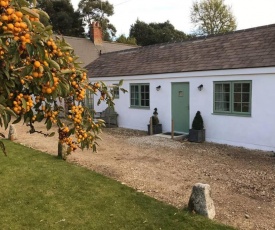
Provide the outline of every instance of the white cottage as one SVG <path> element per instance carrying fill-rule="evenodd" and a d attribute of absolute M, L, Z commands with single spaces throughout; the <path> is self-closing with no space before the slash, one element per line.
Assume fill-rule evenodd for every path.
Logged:
<path fill-rule="evenodd" d="M 161 44 L 105 54 L 101 55 L 97 60 L 87 66 L 89 72 L 90 82 L 103 81 L 109 85 L 118 83 L 120 79 L 124 80 L 123 88 L 129 91 L 125 94 L 120 92 L 115 102 L 115 108 L 118 115 L 119 126 L 132 129 L 147 130 L 147 125 L 154 108 L 158 109 L 159 119 L 163 127 L 163 132 L 170 132 L 173 119 L 175 132 L 188 133 L 193 119 L 197 111 L 201 111 L 205 126 L 207 141 L 270 151 L 275 151 L 275 25 L 270 25 L 219 35 L 206 37 L 175 43 Z M 95 111 L 102 111 L 107 106 L 103 103 L 99 106 L 95 106 Z"/>

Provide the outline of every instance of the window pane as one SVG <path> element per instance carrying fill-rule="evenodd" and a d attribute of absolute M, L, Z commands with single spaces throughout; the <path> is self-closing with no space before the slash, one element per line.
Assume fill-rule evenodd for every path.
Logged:
<path fill-rule="evenodd" d="M 141 85 L 141 106 L 145 107 L 146 105 L 146 107 L 149 106 L 149 85 Z"/>
<path fill-rule="evenodd" d="M 242 96 L 242 102 L 250 102 L 250 94 L 248 93 L 243 93 Z"/>
<path fill-rule="evenodd" d="M 250 112 L 250 104 L 248 103 L 243 103 L 242 106 L 242 112 Z"/>
<path fill-rule="evenodd" d="M 145 86 L 143 85 L 141 85 L 141 93 L 144 93 L 145 91 Z"/>
<path fill-rule="evenodd" d="M 222 84 L 215 84 L 215 92 L 222 92 Z"/>
<path fill-rule="evenodd" d="M 242 92 L 250 92 L 250 83 L 243 83 L 242 86 Z"/>
<path fill-rule="evenodd" d="M 242 92 L 242 83 L 235 83 L 234 86 L 234 92 Z"/>
<path fill-rule="evenodd" d="M 215 84 L 215 111 L 218 112 L 225 112 L 230 111 L 230 84 L 228 83 L 217 83 L 219 84 Z"/>
<path fill-rule="evenodd" d="M 119 89 L 118 84 L 114 84 L 113 88 L 111 89 L 111 93 L 114 97 L 114 98 L 118 99 L 119 97 Z"/>
<path fill-rule="evenodd" d="M 242 97 L 241 93 L 235 93 L 234 96 L 234 102 L 241 102 L 242 101 Z"/>
<path fill-rule="evenodd" d="M 224 101 L 229 102 L 230 100 L 230 93 L 225 93 L 224 96 Z"/>
<path fill-rule="evenodd" d="M 216 93 L 215 96 L 215 100 L 216 102 L 221 101 L 223 101 L 223 94 L 221 93 Z"/>
<path fill-rule="evenodd" d="M 130 103 L 131 101 L 131 106 L 138 106 L 139 104 L 139 86 L 137 85 L 131 85 L 131 98 Z"/>
<path fill-rule="evenodd" d="M 223 85 L 223 92 L 230 92 L 230 84 L 228 83 L 224 84 Z"/>
<path fill-rule="evenodd" d="M 242 104 L 240 103 L 234 103 L 234 112 L 242 112 Z"/>
<path fill-rule="evenodd" d="M 230 111 L 229 110 L 229 103 L 225 102 L 216 102 L 215 105 L 215 111 L 222 112 Z"/>

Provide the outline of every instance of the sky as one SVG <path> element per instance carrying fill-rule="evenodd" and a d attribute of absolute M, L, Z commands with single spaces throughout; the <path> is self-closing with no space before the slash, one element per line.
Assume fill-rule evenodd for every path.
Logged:
<path fill-rule="evenodd" d="M 190 20 L 190 11 L 194 0 L 108 0 L 114 7 L 114 15 L 109 18 L 110 22 L 117 28 L 117 37 L 122 34 L 128 36 L 129 34 L 130 26 L 134 24 L 138 20 L 148 23 L 154 22 L 159 23 L 169 20 L 172 25 L 178 30 L 182 31 L 188 34 L 192 33 L 193 29 L 193 26 Z M 240 30 L 254 27 L 266 25 L 275 23 L 275 0 L 224 0 L 225 4 L 231 6 L 233 14 L 236 18 L 237 24 L 237 30 Z M 76 10 L 79 0 L 70 0 Z"/>

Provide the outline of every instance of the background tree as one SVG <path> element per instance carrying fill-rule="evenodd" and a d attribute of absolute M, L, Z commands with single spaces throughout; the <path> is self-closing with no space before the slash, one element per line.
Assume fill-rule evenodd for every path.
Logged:
<path fill-rule="evenodd" d="M 107 1 L 89 0 L 81 0 L 78 5 L 79 9 L 83 16 L 87 26 L 89 26 L 90 25 L 92 21 L 99 22 L 102 28 L 103 35 L 103 39 L 106 41 L 112 41 L 112 38 L 115 36 L 116 32 L 116 28 L 110 22 L 108 18 L 108 17 L 113 15 L 114 13 L 114 6 Z"/>
<path fill-rule="evenodd" d="M 191 21 L 195 27 L 195 33 L 199 35 L 203 35 L 216 34 L 228 32 L 236 30 L 236 20 L 232 12 L 230 7 L 224 4 L 224 0 L 203 0 L 200 2 L 194 2 L 191 11 Z"/>
<path fill-rule="evenodd" d="M 153 44 L 170 42 L 181 41 L 187 39 L 188 37 L 184 32 L 176 30 L 172 24 L 168 21 L 167 21 L 163 23 L 150 23 L 148 24 L 139 20 L 137 20 L 134 25 L 131 25 L 130 32 L 130 37 L 134 37 L 136 40 L 138 45 L 144 46 Z"/>
<path fill-rule="evenodd" d="M 137 45 L 136 40 L 134 37 L 127 37 L 123 34 L 119 36 L 116 40 L 116 42 L 121 43 L 133 45 Z"/>
<path fill-rule="evenodd" d="M 82 16 L 81 16 L 80 12 L 76 11 L 74 11 L 74 9 L 70 1 L 71 0 L 38 0 L 38 7 L 40 8 L 48 14 L 51 20 L 51 21 L 44 17 L 40 18 L 41 22 L 45 24 L 46 25 L 52 24 L 53 28 L 53 30 L 55 33 L 69 36 L 84 37 L 84 32 Z"/>
<path fill-rule="evenodd" d="M 56 124 L 59 136 L 59 144 L 68 144 L 67 155 L 78 147 L 81 148 L 92 148 L 95 150 L 98 134 L 103 123 L 101 120 L 93 121 L 93 116 L 88 109 L 81 105 L 87 89 L 93 94 L 97 93 L 101 94 L 100 101 L 106 101 L 109 105 L 113 104 L 113 99 L 104 83 L 95 82 L 93 84 L 88 81 L 86 73 L 79 65 L 76 57 L 72 48 L 62 37 L 52 37 L 53 32 L 50 26 L 45 26 L 40 20 L 41 15 L 47 18 L 49 16 L 44 11 L 34 8 L 30 9 L 29 5 L 26 1 L 18 0 L 2 0 L 0 7 L 1 12 L 0 31 L 0 126 L 6 129 L 11 121 L 12 116 L 17 117 L 13 123 L 21 122 L 21 119 L 30 126 L 30 133 L 37 132 L 34 123 L 44 121 L 47 130 L 51 129 L 52 125 Z M 69 101 L 70 115 L 65 114 L 66 122 L 61 121 L 58 115 L 64 111 L 63 104 L 58 101 Z M 31 3 L 35 6 L 35 0 Z"/>

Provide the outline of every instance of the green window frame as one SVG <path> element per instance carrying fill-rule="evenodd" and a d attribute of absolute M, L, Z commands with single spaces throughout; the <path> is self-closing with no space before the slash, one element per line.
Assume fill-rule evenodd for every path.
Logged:
<path fill-rule="evenodd" d="M 130 84 L 130 107 L 141 108 L 149 108 L 150 106 L 150 85 L 147 83 L 143 83 L 139 84 Z"/>
<path fill-rule="evenodd" d="M 217 82 L 214 82 L 214 106 L 213 110 L 215 114 L 227 114 L 232 115 L 249 116 L 251 115 L 252 81 L 221 81 Z"/>

